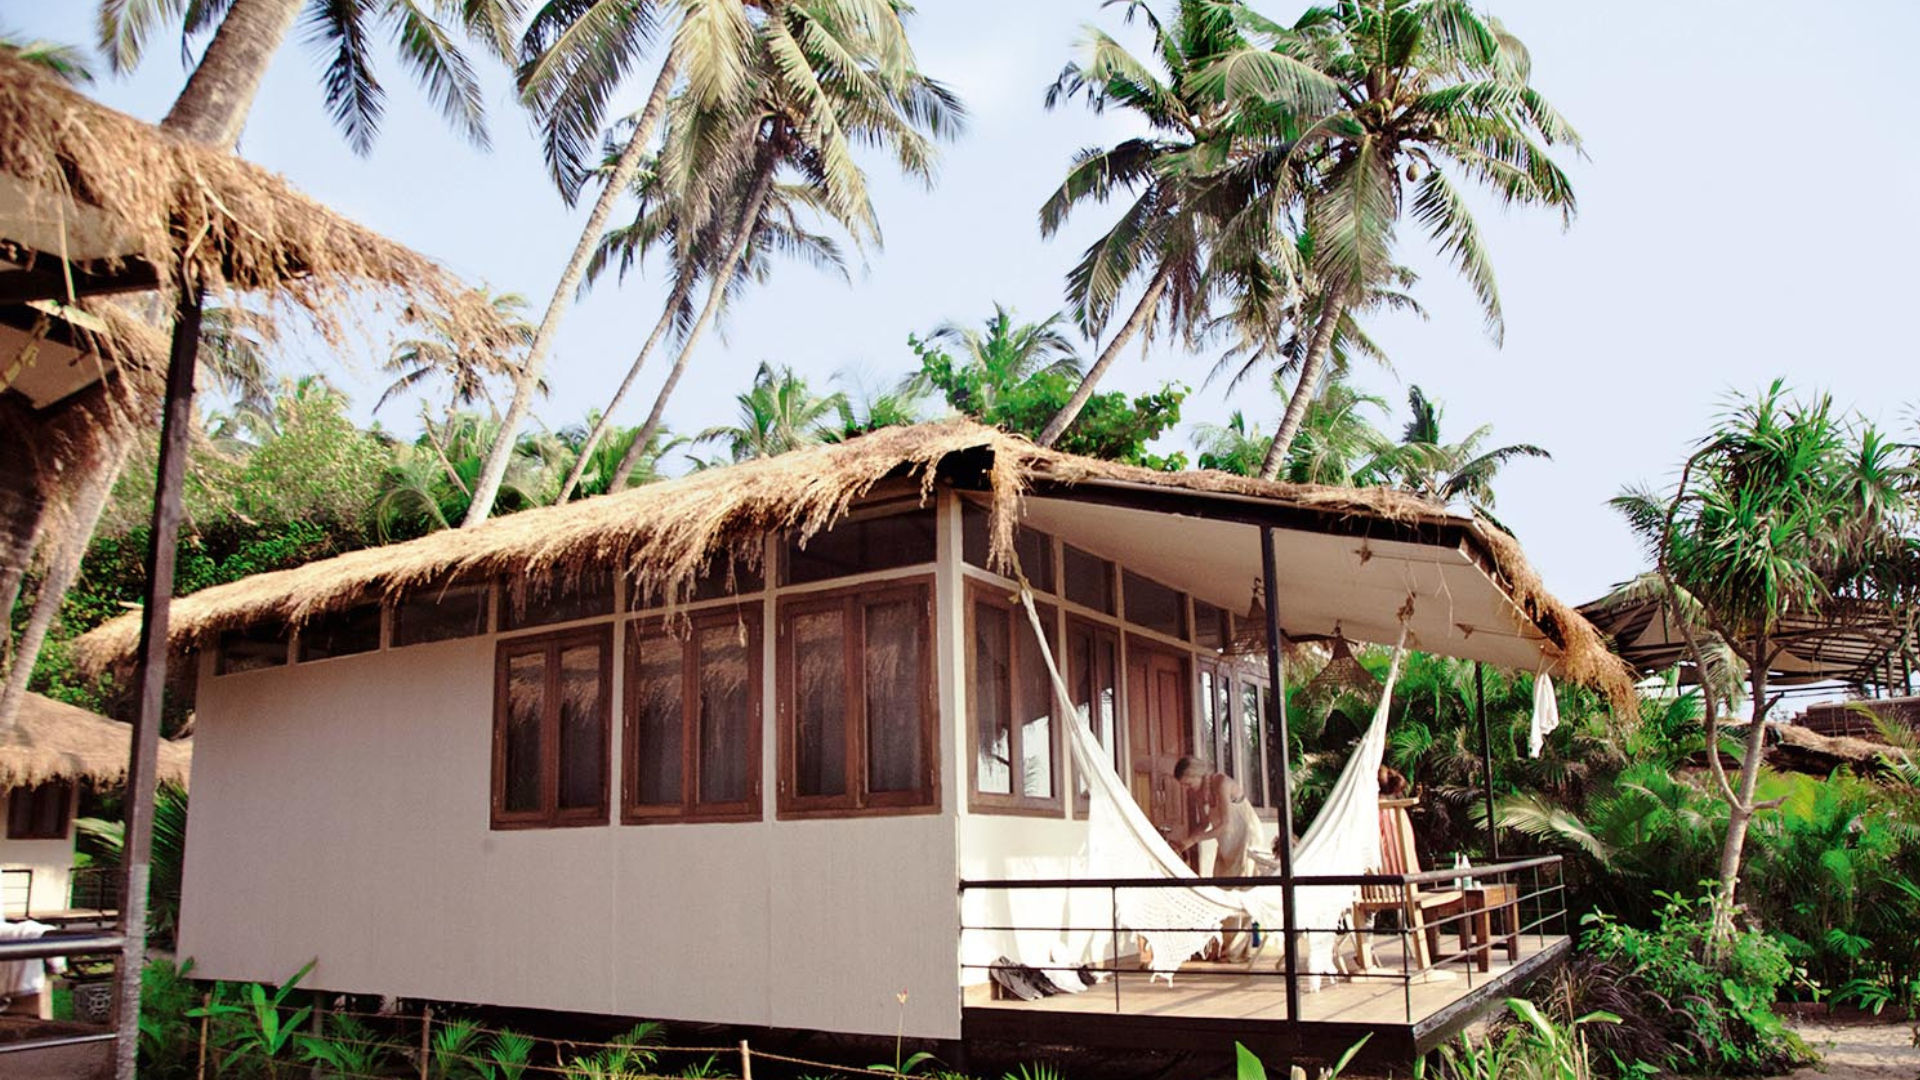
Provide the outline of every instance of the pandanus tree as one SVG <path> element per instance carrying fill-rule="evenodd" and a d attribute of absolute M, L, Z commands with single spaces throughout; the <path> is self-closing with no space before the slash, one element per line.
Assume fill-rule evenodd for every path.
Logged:
<path fill-rule="evenodd" d="M 1555 144 L 1579 148 L 1579 135 L 1530 84 L 1530 59 L 1521 41 L 1461 0 L 1346 0 L 1307 11 L 1289 28 L 1243 13 L 1241 24 L 1291 61 L 1310 65 L 1337 86 L 1337 94 L 1306 99 L 1285 86 L 1255 90 L 1280 109 L 1272 139 L 1242 167 L 1264 180 L 1247 211 L 1253 221 L 1294 219 L 1313 241 L 1298 274 L 1302 289 L 1299 318 L 1308 329 L 1297 382 L 1261 473 L 1277 477 L 1305 414 L 1335 335 L 1353 306 L 1396 275 L 1396 232 L 1403 216 L 1410 216 L 1470 285 L 1497 342 L 1505 327 L 1493 266 L 1460 186 L 1463 181 L 1483 186 L 1507 205 L 1541 205 L 1557 210 L 1568 224 L 1576 206 L 1570 181 L 1547 151 Z"/>
<path fill-rule="evenodd" d="M 1913 600 L 1920 560 L 1920 542 L 1914 535 L 1915 510 L 1920 507 L 1920 467 L 1913 448 L 1893 442 L 1869 424 L 1839 415 L 1827 396 L 1799 403 L 1777 382 L 1751 400 L 1741 401 L 1684 465 L 1673 493 L 1631 489 L 1613 501 L 1653 555 L 1666 616 L 1686 643 L 1688 660 L 1698 673 L 1716 669 L 1715 648 L 1733 655 L 1744 669 L 1752 715 L 1737 774 L 1730 776 L 1718 752 L 1720 718 L 1729 704 L 1719 692 L 1702 695 L 1706 756 L 1713 789 L 1729 808 L 1719 860 L 1714 941 L 1730 942 L 1746 837 L 1756 815 L 1779 804 L 1755 796 L 1765 747 L 1771 671 L 1782 647 L 1781 621 L 1792 615 L 1821 616 L 1839 604 L 1872 605 L 1894 610 Z"/>
<path fill-rule="evenodd" d="M 1316 105 L 1334 88 L 1325 75 L 1283 54 L 1258 48 L 1240 29 L 1250 14 L 1237 1 L 1181 0 L 1164 22 L 1141 0 L 1131 0 L 1125 9 L 1146 23 L 1152 38 L 1151 60 L 1142 60 L 1100 29 L 1089 26 L 1084 58 L 1069 63 L 1045 95 L 1049 109 L 1078 96 L 1097 112 L 1122 108 L 1145 123 L 1147 133 L 1077 154 L 1062 184 L 1039 211 L 1042 236 L 1052 236 L 1084 203 L 1130 198 L 1119 219 L 1088 247 L 1067 276 L 1067 296 L 1072 316 L 1090 338 L 1102 336 L 1118 302 L 1138 283 L 1131 310 L 1084 375 L 1077 390 L 1042 431 L 1038 441 L 1051 447 L 1068 430 L 1124 348 L 1138 338 L 1152 339 L 1164 318 L 1166 331 L 1192 340 L 1206 323 L 1211 289 L 1209 256 L 1220 222 L 1235 215 L 1255 193 L 1240 176 L 1224 169 L 1247 144 L 1266 139 L 1267 108 L 1255 92 Z"/>
<path fill-rule="evenodd" d="M 931 180 L 932 154 L 929 139 L 957 131 L 959 105 L 944 88 L 918 73 L 902 19 L 912 9 L 901 0 L 679 0 L 680 20 L 650 96 L 602 190 L 531 345 L 497 444 L 484 469 L 466 525 L 485 520 L 515 432 L 524 420 L 562 315 L 581 281 L 616 201 L 637 175 L 681 73 L 696 120 L 686 143 L 675 140 L 662 147 L 662 161 L 675 169 L 678 196 L 697 212 L 722 214 L 707 302 L 687 333 L 691 340 L 710 323 L 737 272 L 776 171 L 792 163 L 823 192 L 831 216 L 849 223 L 873 218 L 852 147 L 864 143 L 890 148 L 906 170 Z M 643 0 L 552 0 L 536 16 L 523 42 L 522 94 L 543 120 L 550 169 L 564 192 L 576 190 L 602 126 L 606 101 L 640 51 L 661 12 Z M 635 443 L 643 448 L 660 428 L 659 413 L 689 354 L 683 345 L 668 387 Z"/>

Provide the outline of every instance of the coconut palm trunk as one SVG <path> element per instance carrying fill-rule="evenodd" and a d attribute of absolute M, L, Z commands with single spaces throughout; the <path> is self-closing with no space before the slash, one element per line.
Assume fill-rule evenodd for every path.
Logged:
<path fill-rule="evenodd" d="M 1146 326 L 1166 289 L 1172 267 L 1171 263 L 1163 261 L 1126 321 L 1086 374 L 1070 399 L 1048 423 L 1037 440 L 1040 446 L 1052 447 L 1071 425 L 1090 400 L 1099 383 L 1125 346 Z"/>
<path fill-rule="evenodd" d="M 673 289 L 652 332 L 632 362 L 628 371 L 604 410 L 591 429 L 579 449 L 577 458 L 564 483 L 557 499 L 558 504 L 567 502 L 580 482 L 594 451 L 611 426 L 612 416 L 636 380 L 645 363 L 671 326 L 674 314 L 684 301 L 688 288 L 687 281 L 683 278 L 676 281 Z"/>
<path fill-rule="evenodd" d="M 227 12 L 188 81 L 160 125 L 193 141 L 229 150 L 236 145 L 266 69 L 285 40 L 303 4 L 301 0 L 236 0 Z"/>
<path fill-rule="evenodd" d="M 48 573 L 37 594 L 29 618 L 18 640 L 14 664 L 8 671 L 4 688 L 0 688 L 0 731 L 11 730 L 40 651 L 69 587 L 75 580 L 93 532 L 107 504 L 127 456 L 130 441 L 122 441 L 103 451 L 106 461 L 85 477 L 73 497 L 69 529 L 50 563 Z"/>
<path fill-rule="evenodd" d="M 777 164 L 775 155 L 763 148 L 756 176 L 732 231 L 731 245 L 723 262 L 713 277 L 706 302 L 681 347 L 672 369 L 657 396 L 648 416 L 621 460 L 609 485 L 609 491 L 621 491 L 629 481 L 648 445 L 660 429 L 666 405 L 684 371 L 699 339 L 715 318 L 748 247 L 757 221 L 771 189 Z"/>
<path fill-rule="evenodd" d="M 663 115 L 682 61 L 677 49 L 669 48 L 631 137 L 604 184 L 572 254 L 557 283 L 548 306 L 514 378 L 514 394 L 476 483 L 473 498 L 461 527 L 476 526 L 487 519 L 504 478 L 520 430 L 526 420 L 558 328 L 579 287 L 596 246 L 618 199 L 630 186 Z"/>
<path fill-rule="evenodd" d="M 1284 466 L 1292 443 L 1299 432 L 1339 324 L 1344 314 L 1344 304 L 1347 291 L 1344 287 L 1336 287 L 1328 294 L 1320 311 L 1303 360 L 1298 381 L 1262 466 L 1260 477 L 1266 480 L 1275 480 Z"/>

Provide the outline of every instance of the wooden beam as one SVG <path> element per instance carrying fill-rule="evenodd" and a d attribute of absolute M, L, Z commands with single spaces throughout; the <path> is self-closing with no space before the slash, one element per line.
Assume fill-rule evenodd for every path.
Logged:
<path fill-rule="evenodd" d="M 42 257 L 24 266 L 0 270 L 0 304 L 18 304 L 36 300 L 65 300 L 94 296 L 153 290 L 159 287 L 158 275 L 152 265 L 142 260 L 128 260 L 115 265 L 94 261 L 70 263 L 72 292 L 70 297 L 68 275 L 62 271 L 58 258 Z"/>
<path fill-rule="evenodd" d="M 125 797 L 126 817 L 122 854 L 120 931 L 126 940 L 115 977 L 118 984 L 116 1070 L 118 1080 L 134 1080 L 138 1052 L 140 995 L 144 965 L 157 756 L 168 656 L 168 625 L 173 588 L 183 484 L 189 448 L 195 374 L 202 308 L 201 289 L 182 283 L 177 302 L 163 416 L 147 564 L 147 583 L 137 661 L 139 696 L 132 729 Z"/>

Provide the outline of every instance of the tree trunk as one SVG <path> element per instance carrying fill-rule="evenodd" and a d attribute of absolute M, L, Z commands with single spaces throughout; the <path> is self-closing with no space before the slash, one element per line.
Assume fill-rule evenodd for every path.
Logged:
<path fill-rule="evenodd" d="M 1314 328 L 1295 388 L 1261 469 L 1260 478 L 1268 480 L 1276 479 L 1284 466 L 1292 443 L 1304 421 L 1304 415 L 1314 395 L 1314 390 L 1343 313 L 1346 290 L 1336 286 L 1326 297 Z"/>
<path fill-rule="evenodd" d="M 226 14 L 191 76 L 160 126 L 192 140 L 229 151 L 236 145 L 264 75 L 302 7 L 302 0 L 236 0 Z"/>
<path fill-rule="evenodd" d="M 102 448 L 102 456 L 82 481 L 72 506 L 69 531 L 49 563 L 47 575 L 38 592 L 27 623 L 20 636 L 4 687 L 0 692 L 0 732 L 11 729 L 40 652 L 67 591 L 78 575 L 92 533 L 106 506 L 126 458 L 128 442 L 115 442 Z"/>
<path fill-rule="evenodd" d="M 687 278 L 677 279 L 659 319 L 650 335 L 632 362 L 628 371 L 600 417 L 592 427 L 578 452 L 578 457 L 562 487 L 557 502 L 563 504 L 567 502 L 580 482 L 594 451 L 611 425 L 614 413 L 632 386 L 650 355 L 671 326 L 674 313 L 683 301 L 687 291 Z"/>
<path fill-rule="evenodd" d="M 1761 807 L 1755 801 L 1758 776 L 1764 757 L 1768 689 L 1767 666 L 1770 647 L 1768 636 L 1763 633 L 1756 637 L 1753 655 L 1747 659 L 1750 665 L 1750 686 L 1753 714 L 1733 799 L 1729 801 L 1729 821 L 1719 866 L 1719 890 L 1715 900 L 1713 929 L 1709 944 L 1714 957 L 1724 956 L 1734 931 L 1733 917 L 1737 910 L 1736 894 L 1744 853 L 1744 847 L 1752 819 Z M 1719 754 L 1718 745 L 1708 745 L 1707 750 L 1710 756 Z"/>
<path fill-rule="evenodd" d="M 6 674 L 8 657 L 12 655 L 11 615 L 44 525 L 46 502 L 45 478 L 37 455 L 32 452 L 32 427 L 29 423 L 0 424 L 0 678 Z M 26 406 L 7 401 L 0 403 L 0 409 L 27 411 Z"/>
<path fill-rule="evenodd" d="M 1036 441 L 1043 447 L 1052 447 L 1071 425 L 1091 398 L 1098 384 L 1124 347 L 1146 325 L 1166 288 L 1170 267 L 1164 262 L 1157 271 L 1126 321 L 1086 374 L 1070 399 L 1048 423 Z"/>
<path fill-rule="evenodd" d="M 749 244 L 757 220 L 772 186 L 776 163 L 763 153 L 758 174 L 734 226 L 732 243 L 724 261 L 712 280 L 707 300 L 684 342 L 647 418 L 620 462 L 609 485 L 609 491 L 620 491 L 626 486 L 651 440 L 660 429 L 666 404 L 677 384 L 700 337 L 714 319 Z"/>
<path fill-rule="evenodd" d="M 474 488 L 474 495 L 461 527 L 477 526 L 488 518 L 509 464 L 520 429 L 525 422 L 548 355 L 561 322 L 583 278 L 585 270 L 616 202 L 631 184 L 662 117 L 681 62 L 677 49 L 669 49 L 634 131 L 602 189 L 571 256 L 562 273 L 514 381 L 514 394 Z"/>

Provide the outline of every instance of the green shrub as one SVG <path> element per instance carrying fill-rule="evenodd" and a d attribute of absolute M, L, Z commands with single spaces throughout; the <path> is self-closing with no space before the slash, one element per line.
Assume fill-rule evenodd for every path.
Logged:
<path fill-rule="evenodd" d="M 1793 965 L 1784 942 L 1753 929 L 1740 930 L 1720 963 L 1706 962 L 1712 898 L 1691 899 L 1660 893 L 1664 904 L 1651 931 L 1629 926 L 1600 912 L 1584 918 L 1583 949 L 1623 970 L 1628 979 L 1624 989 L 1650 996 L 1646 1008 L 1634 1011 L 1651 1015 L 1663 1009 L 1697 1033 L 1697 1038 L 1672 1041 L 1667 1058 L 1650 1063 L 1668 1071 L 1728 1075 L 1774 1074 L 1813 1059 L 1805 1044 L 1789 1031 L 1772 1009 L 1782 989 L 1805 974 Z"/>

